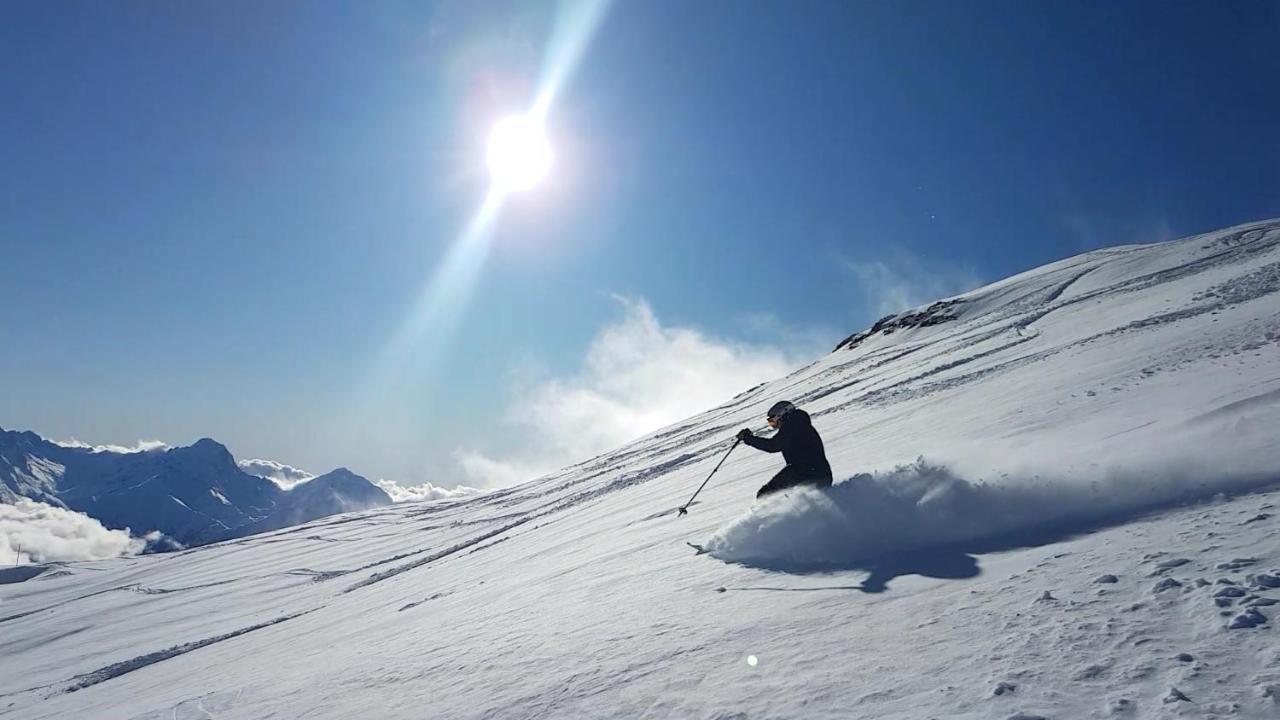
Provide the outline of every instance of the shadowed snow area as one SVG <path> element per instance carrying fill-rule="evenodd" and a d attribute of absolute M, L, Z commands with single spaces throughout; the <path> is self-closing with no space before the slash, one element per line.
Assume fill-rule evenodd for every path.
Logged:
<path fill-rule="evenodd" d="M 1280 648 L 1274 640 L 1280 578 L 1280 427 L 1280 222 L 1270 220 L 1156 245 L 1111 248 L 1066 259 L 976 290 L 885 317 L 807 366 L 639 440 L 521 485 L 448 502 L 405 502 L 173 553 L 59 565 L 23 581 L 0 584 L 0 718 L 243 719 L 272 717 L 491 720 L 498 718 L 1058 718 L 1276 717 L 1280 709 Z M 782 466 L 780 457 L 738 447 L 682 517 L 676 514 L 746 426 L 765 433 L 764 410 L 784 398 L 811 413 L 839 481 L 828 492 L 800 491 L 754 504 L 755 492 Z M 21 481 L 38 491 L 52 475 L 33 467 Z"/>

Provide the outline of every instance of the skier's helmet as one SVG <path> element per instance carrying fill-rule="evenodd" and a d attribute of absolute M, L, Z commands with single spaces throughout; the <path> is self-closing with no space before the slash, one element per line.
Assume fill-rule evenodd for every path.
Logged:
<path fill-rule="evenodd" d="M 767 413 L 768 419 L 780 419 L 797 408 L 789 401 L 779 401 L 770 407 Z"/>

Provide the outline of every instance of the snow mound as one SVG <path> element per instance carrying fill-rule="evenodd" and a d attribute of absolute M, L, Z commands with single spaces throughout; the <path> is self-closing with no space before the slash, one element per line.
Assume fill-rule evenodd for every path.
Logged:
<path fill-rule="evenodd" d="M 778 570 L 866 567 L 868 560 L 947 547 L 971 553 L 1038 544 L 1060 536 L 1120 522 L 1145 512 L 1272 484 L 1275 478 L 1244 474 L 1220 475 L 1209 483 L 1197 472 L 1119 472 L 1094 480 L 1002 477 L 994 481 L 964 479 L 946 466 L 921 459 L 886 472 L 856 475 L 825 490 L 806 487 L 768 497 L 719 529 L 702 545 L 711 555 L 724 561 Z"/>

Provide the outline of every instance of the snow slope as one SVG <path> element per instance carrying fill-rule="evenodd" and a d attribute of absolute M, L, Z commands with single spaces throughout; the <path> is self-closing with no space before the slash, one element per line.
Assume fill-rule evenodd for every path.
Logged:
<path fill-rule="evenodd" d="M 629 445 L 516 488 L 449 503 L 405 503 L 172 554 L 57 566 L 0 584 L 0 716 L 25 718 L 923 718 L 1280 717 L 1280 651 L 1270 617 L 1280 596 L 1280 510 L 1280 220 L 1157 245 L 1114 248 L 1066 259 L 941 303 L 885 319 L 806 368 Z M 761 429 L 763 409 L 784 397 L 808 409 L 824 436 L 838 480 L 831 492 L 800 491 L 753 505 L 754 492 L 779 466 L 777 457 L 738 448 L 683 519 L 673 513 L 718 461 L 739 426 Z M 704 541 L 712 552 L 696 557 L 683 541 Z"/>

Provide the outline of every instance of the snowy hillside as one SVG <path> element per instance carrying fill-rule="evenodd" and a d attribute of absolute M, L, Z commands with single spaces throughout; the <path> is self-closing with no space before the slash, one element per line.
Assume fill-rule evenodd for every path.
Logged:
<path fill-rule="evenodd" d="M 307 521 L 340 512 L 390 505 L 391 498 L 367 480 L 342 469 L 284 491 L 272 481 L 242 471 L 225 446 L 205 438 L 188 447 L 160 448 L 134 453 L 57 444 L 30 432 L 0 431 L 0 502 L 12 503 L 21 497 L 82 512 L 115 529 L 130 528 L 136 536 L 158 531 L 184 545 L 200 544 Z"/>
<path fill-rule="evenodd" d="M 811 365 L 634 443 L 519 487 L 451 503 L 405 503 L 177 553 L 0 573 L 0 696 L 0 717 L 31 718 L 905 718 L 1280 717 L 1280 647 L 1272 623 L 1280 582 L 1280 220 L 1155 245 L 1113 248 L 1063 260 L 961 296 L 882 320 Z M 781 465 L 777 457 L 737 448 L 683 519 L 673 513 L 726 452 L 738 427 L 763 428 L 763 409 L 786 397 L 812 413 L 838 477 L 831 491 L 802 490 L 753 505 L 754 492 Z M 695 556 L 686 540 L 704 542 L 712 552 Z"/>

